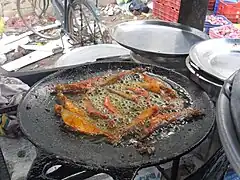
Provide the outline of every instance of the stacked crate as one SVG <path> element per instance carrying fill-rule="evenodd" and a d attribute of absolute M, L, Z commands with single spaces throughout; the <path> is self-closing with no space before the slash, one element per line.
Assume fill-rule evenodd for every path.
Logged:
<path fill-rule="evenodd" d="M 157 17 L 162 20 L 173 22 L 177 22 L 178 20 L 180 8 L 181 2 L 181 0 L 174 0 L 176 1 L 168 0 L 153 0 L 153 15 Z"/>
<path fill-rule="evenodd" d="M 240 23 L 240 2 L 237 3 L 225 2 L 222 0 L 220 0 L 219 5 L 218 3 L 218 7 L 217 14 L 223 15 L 229 19 L 232 23 Z"/>
<path fill-rule="evenodd" d="M 177 22 L 179 17 L 179 13 L 181 4 L 181 0 L 153 0 L 153 14 L 156 18 L 157 17 L 162 20 L 173 22 Z M 214 9 L 215 1 L 216 0 L 209 0 L 208 8 L 209 10 L 213 10 Z"/>

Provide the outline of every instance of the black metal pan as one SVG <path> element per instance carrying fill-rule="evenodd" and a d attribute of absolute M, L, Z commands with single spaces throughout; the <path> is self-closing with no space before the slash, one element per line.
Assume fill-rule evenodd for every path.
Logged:
<path fill-rule="evenodd" d="M 132 21 L 119 24 L 112 29 L 111 35 L 115 41 L 116 41 L 121 45 L 129 49 L 138 54 L 145 54 L 154 56 L 169 56 L 167 57 L 176 56 L 180 56 L 187 55 L 191 47 L 195 44 L 201 41 L 209 39 L 208 35 L 201 31 L 197 29 L 182 25 L 182 24 L 175 23 L 156 20 L 141 20 L 137 21 Z"/>
<path fill-rule="evenodd" d="M 48 152 L 53 153 L 65 159 L 80 163 L 94 168 L 137 168 L 146 165 L 152 165 L 165 162 L 182 155 L 188 152 L 198 145 L 209 133 L 213 125 L 215 118 L 215 114 L 214 107 L 207 94 L 203 91 L 194 83 L 184 76 L 171 70 L 156 66 L 126 62 L 96 62 L 82 65 L 78 67 L 57 72 L 41 80 L 32 87 L 23 99 L 18 108 L 18 116 L 22 130 L 27 137 L 32 143 Z M 164 76 L 183 87 L 190 95 L 193 101 L 193 107 L 200 109 L 206 115 L 201 119 L 181 126 L 179 130 L 175 133 L 166 138 L 163 138 L 154 144 L 156 151 L 154 155 L 150 156 L 141 156 L 134 147 L 115 147 L 106 143 L 97 144 L 68 132 L 62 131 L 59 126 L 59 119 L 54 114 L 53 107 L 55 103 L 55 99 L 48 89 L 58 83 L 66 83 L 88 78 L 93 76 L 97 73 L 103 73 L 109 70 L 130 69 L 140 66 L 143 67 L 149 67 L 154 74 Z"/>

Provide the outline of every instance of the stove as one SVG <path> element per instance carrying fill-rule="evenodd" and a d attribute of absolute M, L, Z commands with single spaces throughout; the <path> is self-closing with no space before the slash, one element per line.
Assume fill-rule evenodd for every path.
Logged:
<path fill-rule="evenodd" d="M 201 179 L 206 180 L 216 179 L 221 180 L 227 168 L 228 162 L 220 145 L 220 143 L 215 127 L 212 131 L 209 135 L 201 144 L 192 151 L 185 155 L 165 164 L 158 165 L 151 167 L 143 167 L 138 169 L 139 171 L 135 172 L 119 170 L 119 173 L 116 173 L 116 176 L 112 175 L 110 176 L 101 172 L 87 168 L 83 166 L 71 163 L 59 158 L 52 154 L 49 154 L 40 149 L 37 149 L 36 157 L 33 162 L 27 176 L 27 180 L 55 180 L 59 179 L 66 180 L 74 180 L 85 179 L 89 180 L 100 179 L 106 180 L 117 179 L 121 180 L 126 179 L 134 179 L 138 180 L 143 179 L 147 179 L 151 180 L 156 179 L 163 179 L 163 177 L 168 180 L 184 179 L 189 180 Z M 159 65 L 179 72 L 187 76 L 189 75 L 185 63 L 186 56 L 166 58 L 167 57 L 157 57 L 137 54 L 131 51 L 130 55 L 101 58 L 97 59 L 97 61 L 132 61 Z M 17 72 L 6 74 L 9 76 L 17 77 L 27 84 L 31 86 L 37 81 L 50 74 L 60 69 L 58 67 L 54 69 L 50 69 L 39 71 L 33 71 L 21 73 Z M 71 68 L 76 66 L 68 66 L 61 69 Z M 0 180 L 3 172 L 0 170 Z"/>

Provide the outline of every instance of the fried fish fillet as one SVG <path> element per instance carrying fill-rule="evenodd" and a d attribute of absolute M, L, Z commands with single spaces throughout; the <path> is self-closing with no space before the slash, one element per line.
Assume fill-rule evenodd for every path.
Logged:
<path fill-rule="evenodd" d="M 200 111 L 192 108 L 185 108 L 184 101 L 179 95 L 171 86 L 159 79 L 150 76 L 144 73 L 142 69 L 134 69 L 132 70 L 123 71 L 113 75 L 107 76 L 97 77 L 71 84 L 58 84 L 56 87 L 58 101 L 61 105 L 55 105 L 55 110 L 56 114 L 62 117 L 64 123 L 77 131 L 90 135 L 101 135 L 106 136 L 109 142 L 113 143 L 120 142 L 123 137 L 135 133 L 140 140 L 150 135 L 157 129 L 162 126 L 181 119 L 196 117 L 202 115 Z M 82 92 L 77 96 L 81 96 L 81 105 L 77 105 L 71 100 L 64 95 L 64 92 Z M 128 114 L 123 114 L 123 112 L 127 113 L 130 111 L 122 111 L 121 104 L 125 101 L 129 102 L 128 106 L 131 107 L 132 105 L 142 107 L 136 110 L 129 108 L 131 112 L 135 110 L 134 115 L 130 119 Z M 96 101 L 93 97 L 90 101 L 90 94 L 96 96 L 103 94 L 100 99 L 102 101 Z M 158 97 L 161 102 L 158 104 L 151 98 Z M 131 79 L 133 82 L 125 84 L 124 83 L 126 79 Z M 114 86 L 115 83 L 122 83 L 122 84 Z M 133 80 L 136 74 L 137 73 L 137 79 Z M 113 126 L 108 126 L 109 123 Z"/>

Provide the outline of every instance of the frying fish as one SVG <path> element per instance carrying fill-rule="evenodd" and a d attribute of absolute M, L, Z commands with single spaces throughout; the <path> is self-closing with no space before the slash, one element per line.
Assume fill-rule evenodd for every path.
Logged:
<path fill-rule="evenodd" d="M 182 119 L 193 118 L 203 115 L 200 111 L 186 106 L 185 102 L 190 100 L 180 94 L 167 83 L 161 79 L 147 74 L 144 69 L 138 68 L 132 70 L 122 71 L 111 75 L 100 76 L 74 83 L 68 84 L 58 84 L 55 88 L 57 100 L 59 104 L 56 104 L 54 108 L 57 115 L 60 116 L 65 124 L 75 130 L 88 135 L 102 135 L 106 137 L 110 143 L 119 143 L 123 138 L 125 139 L 130 135 L 135 134 L 140 140 L 150 135 L 160 127 Z"/>

